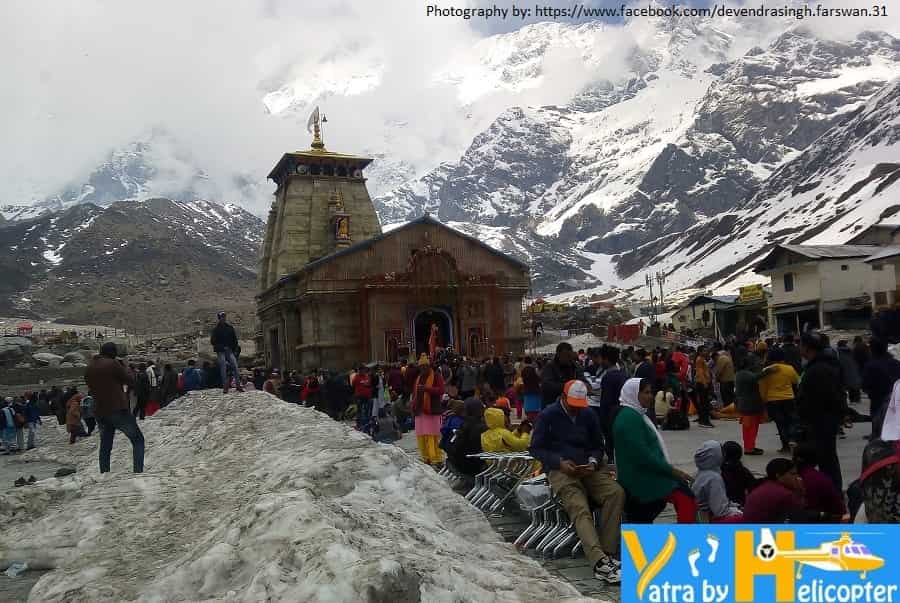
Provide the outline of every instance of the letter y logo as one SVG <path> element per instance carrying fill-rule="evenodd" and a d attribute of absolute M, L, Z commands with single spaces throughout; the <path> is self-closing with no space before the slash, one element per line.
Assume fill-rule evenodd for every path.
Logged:
<path fill-rule="evenodd" d="M 636 531 L 626 529 L 622 534 L 626 547 L 639 575 L 637 587 L 637 594 L 639 599 L 643 599 L 643 594 L 650 583 L 665 567 L 674 553 L 677 541 L 673 533 L 669 532 L 665 543 L 660 551 L 652 561 L 648 563 Z"/>

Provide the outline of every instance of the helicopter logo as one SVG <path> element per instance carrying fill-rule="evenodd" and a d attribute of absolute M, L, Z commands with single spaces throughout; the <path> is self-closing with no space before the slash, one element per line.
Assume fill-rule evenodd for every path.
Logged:
<path fill-rule="evenodd" d="M 879 569 L 885 565 L 885 560 L 875 555 L 862 543 L 853 541 L 850 532 L 840 532 L 838 540 L 822 542 L 818 548 L 808 549 L 780 550 L 776 544 L 771 529 L 764 527 L 761 531 L 761 540 L 756 551 L 757 558 L 765 562 L 770 562 L 780 558 L 792 560 L 797 563 L 797 579 L 801 579 L 802 567 L 806 565 L 826 571 L 858 572 L 861 579 L 865 579 L 868 572 Z"/>

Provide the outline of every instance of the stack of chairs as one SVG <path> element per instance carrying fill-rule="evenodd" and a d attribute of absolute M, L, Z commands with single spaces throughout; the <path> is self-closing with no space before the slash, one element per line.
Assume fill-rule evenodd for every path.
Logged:
<path fill-rule="evenodd" d="M 484 460 L 487 466 L 484 471 L 475 476 L 474 485 L 465 496 L 475 507 L 488 514 L 501 513 L 521 484 L 549 485 L 546 475 L 532 477 L 538 462 L 527 453 L 482 453 L 469 456 Z M 514 545 L 522 551 L 533 549 L 544 558 L 556 558 L 565 553 L 574 557 L 582 550 L 582 544 L 576 533 L 574 525 L 556 496 L 552 495 L 549 500 L 530 511 L 531 522 L 515 540 Z M 448 462 L 439 474 L 455 486 L 464 483 L 469 478 L 456 471 Z M 600 525 L 599 510 L 594 510 L 594 523 Z"/>
<path fill-rule="evenodd" d="M 476 476 L 474 486 L 465 496 L 473 505 L 486 513 L 499 513 L 514 495 L 517 487 L 533 474 L 536 466 L 535 458 L 526 453 L 482 453 L 470 456 L 482 459 L 488 467 Z"/>
<path fill-rule="evenodd" d="M 541 557 L 555 559 L 566 551 L 574 558 L 582 548 L 582 543 L 578 537 L 573 523 L 556 496 L 552 495 L 550 499 L 530 512 L 531 522 L 514 542 L 515 547 L 523 551 L 534 548 Z M 595 509 L 593 515 L 595 525 L 599 525 L 600 521 L 599 510 Z M 542 475 L 534 480 L 542 480 L 546 484 L 546 476 Z"/>

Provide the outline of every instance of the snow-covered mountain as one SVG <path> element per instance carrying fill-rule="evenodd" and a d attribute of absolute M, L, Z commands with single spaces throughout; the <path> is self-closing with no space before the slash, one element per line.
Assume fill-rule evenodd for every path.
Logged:
<path fill-rule="evenodd" d="M 768 44 L 746 46 L 748 39 L 761 36 L 726 32 L 702 22 L 685 22 L 658 29 L 651 45 L 634 49 L 628 56 L 633 76 L 625 82 L 585 90 L 567 106 L 511 107 L 477 137 L 457 162 L 445 163 L 428 174 L 375 200 L 383 219 L 394 222 L 427 210 L 445 220 L 468 222 L 488 240 L 502 240 L 504 227 L 519 248 L 552 250 L 548 255 L 520 253 L 539 274 L 536 287 L 545 293 L 569 288 L 571 278 L 555 278 L 556 266 L 564 264 L 582 278 L 579 288 L 597 288 L 600 281 L 639 284 L 629 277 L 646 266 L 653 254 L 639 249 L 645 244 L 658 248 L 662 240 L 678 240 L 685 231 L 713 220 L 750 199 L 775 171 L 849 116 L 900 73 L 900 42 L 885 33 L 864 33 L 850 41 L 826 41 L 799 27 L 791 27 Z M 593 104 L 584 99 L 612 90 L 619 92 Z M 744 54 L 733 60 L 721 60 L 740 48 Z M 696 281 L 707 275 L 691 272 Z"/>
<path fill-rule="evenodd" d="M 528 262 L 535 276 L 535 290 L 542 293 L 638 285 L 642 269 L 666 265 L 660 251 L 705 231 L 731 237 L 726 222 L 765 189 L 776 172 L 853 115 L 900 72 L 900 42 L 886 34 L 869 32 L 844 41 L 825 40 L 792 21 L 742 19 L 696 20 L 635 19 L 622 25 L 602 23 L 535 23 L 510 33 L 487 37 L 448 54 L 444 67 L 410 76 L 451 104 L 435 112 L 441 127 L 431 130 L 400 115 L 369 129 L 356 148 L 335 148 L 374 156 L 366 177 L 383 224 L 397 223 L 427 212 Z M 0 205 L 0 215 L 7 221 L 30 219 L 49 209 L 56 212 L 84 203 L 106 206 L 113 202 L 163 196 L 185 202 L 206 199 L 229 200 L 259 212 L 267 206 L 271 190 L 262 173 L 212 177 L 172 134 L 158 129 L 133 144 L 114 151 L 92 173 L 36 205 Z M 274 119 L 283 119 L 291 128 L 304 123 L 312 106 L 333 99 L 366 99 L 390 81 L 391 67 L 384 56 L 368 51 L 362 55 L 330 54 L 317 65 L 287 68 L 259 85 L 261 103 Z M 702 281 L 711 271 L 690 270 L 690 278 Z M 716 273 L 737 262 L 736 258 L 712 270 Z M 758 226 L 745 220 L 742 227 L 752 230 Z"/>
<path fill-rule="evenodd" d="M 746 281 L 758 281 L 759 277 L 747 273 L 753 264 L 778 243 L 842 244 L 865 228 L 900 213 L 900 80 L 895 80 L 840 124 L 830 129 L 801 153 L 774 172 L 755 193 L 733 210 L 719 215 L 676 235 L 665 237 L 617 258 L 619 265 L 626 274 L 646 266 L 665 271 L 673 287 L 695 286 L 717 288 L 738 286 Z"/>
<path fill-rule="evenodd" d="M 31 315 L 49 318 L 65 318 L 76 324 L 96 322 L 152 332 L 190 330 L 194 317 L 207 317 L 223 306 L 235 311 L 237 321 L 251 319 L 257 256 L 264 231 L 263 221 L 235 205 L 220 205 L 205 201 L 179 202 L 159 198 L 142 201 L 121 201 L 104 208 L 91 203 L 80 203 L 66 209 L 46 212 L 34 218 L 0 223 L 0 315 Z"/>

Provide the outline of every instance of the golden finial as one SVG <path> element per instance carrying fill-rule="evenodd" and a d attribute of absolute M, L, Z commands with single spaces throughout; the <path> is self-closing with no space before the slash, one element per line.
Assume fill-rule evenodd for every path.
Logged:
<path fill-rule="evenodd" d="M 322 124 L 327 122 L 327 118 L 323 115 L 320 116 L 319 108 L 317 105 L 308 119 L 307 130 L 313 132 L 313 140 L 311 144 L 311 148 L 318 151 L 325 151 L 325 146 L 322 137 Z"/>

